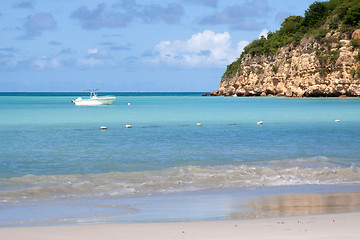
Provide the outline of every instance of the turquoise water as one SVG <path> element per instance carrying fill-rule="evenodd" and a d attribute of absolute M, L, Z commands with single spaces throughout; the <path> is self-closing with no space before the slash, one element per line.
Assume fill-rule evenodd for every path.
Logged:
<path fill-rule="evenodd" d="M 267 98 L 201 97 L 201 93 L 113 93 L 118 98 L 111 106 L 75 106 L 70 102 L 80 95 L 72 93 L 2 93 L 0 100 L 0 209 L 15 210 L 7 216 L 19 215 L 17 206 L 36 202 L 67 201 L 98 198 L 106 199 L 115 198 L 125 199 L 158 194 L 193 193 L 200 191 L 219 191 L 230 188 L 253 189 L 263 187 L 343 184 L 357 187 L 360 182 L 360 98 Z M 8 220 L 0 218 L 0 223 L 6 224 Z M 99 126 L 107 126 L 107 130 L 101 131 Z M 263 121 L 263 125 L 257 125 L 257 121 Z M 133 128 L 125 128 L 129 123 Z"/>

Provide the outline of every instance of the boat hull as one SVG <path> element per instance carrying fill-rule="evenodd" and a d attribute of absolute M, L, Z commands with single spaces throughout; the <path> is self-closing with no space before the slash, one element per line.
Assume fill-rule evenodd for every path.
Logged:
<path fill-rule="evenodd" d="M 83 106 L 90 106 L 105 105 L 109 105 L 113 103 L 116 99 L 116 97 L 97 97 L 99 98 L 83 99 L 77 99 L 72 102 L 76 105 Z"/>

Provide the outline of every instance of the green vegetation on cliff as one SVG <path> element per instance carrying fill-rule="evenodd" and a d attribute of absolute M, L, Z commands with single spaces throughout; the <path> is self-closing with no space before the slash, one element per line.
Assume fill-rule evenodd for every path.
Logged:
<path fill-rule="evenodd" d="M 360 27 L 360 0 L 330 0 L 325 2 L 313 2 L 305 12 L 304 17 L 300 16 L 288 16 L 283 22 L 280 29 L 274 32 L 269 32 L 266 39 L 264 36 L 257 40 L 255 40 L 245 47 L 243 52 L 239 58 L 228 66 L 222 78 L 226 78 L 234 76 L 241 66 L 241 60 L 245 54 L 257 55 L 261 54 L 266 55 L 274 55 L 280 47 L 287 46 L 295 46 L 299 45 L 302 38 L 312 36 L 317 40 L 321 41 L 330 30 L 337 30 L 343 32 L 349 31 Z"/>

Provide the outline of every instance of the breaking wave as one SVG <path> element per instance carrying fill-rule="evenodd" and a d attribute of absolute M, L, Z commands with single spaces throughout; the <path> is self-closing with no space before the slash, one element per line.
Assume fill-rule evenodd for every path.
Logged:
<path fill-rule="evenodd" d="M 4 202 L 21 201 L 34 201 L 46 199 L 94 197 L 130 195 L 138 194 L 168 193 L 237 187 L 252 188 L 262 186 L 276 186 L 318 184 L 360 184 L 360 167 L 353 164 L 344 164 L 321 157 L 315 158 L 268 161 L 251 165 L 195 166 L 174 167 L 159 171 L 116 172 L 80 175 L 29 175 L 4 179 L 0 179 L 0 201 Z"/>

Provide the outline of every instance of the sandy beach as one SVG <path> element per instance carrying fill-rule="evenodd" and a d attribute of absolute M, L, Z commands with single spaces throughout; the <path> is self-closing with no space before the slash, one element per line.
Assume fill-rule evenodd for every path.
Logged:
<path fill-rule="evenodd" d="M 359 239 L 360 235 L 359 220 L 360 222 L 360 212 L 350 213 L 297 216 L 276 218 L 269 218 L 246 220 L 220 221 L 196 222 L 154 223 L 113 224 L 58 226 L 36 227 L 6 228 L 0 229 L 0 239 L 13 240 L 20 240 L 24 239 L 31 240 L 79 240 L 83 239 L 90 240 L 105 239 L 109 240 L 116 239 L 124 239 L 139 240 L 147 239 L 151 240 L 186 239 L 194 239 L 198 240 L 207 239 L 220 239 L 224 240 L 241 239 L 278 239 L 311 239 L 315 240 L 320 239 L 329 240 L 333 239 L 352 240 Z"/>
<path fill-rule="evenodd" d="M 196 219 L 185 221 L 180 219 L 174 220 L 167 219 L 166 222 L 156 221 L 151 212 L 145 210 L 145 215 L 150 214 L 153 220 L 148 223 L 135 221 L 137 215 L 130 215 L 127 222 L 103 221 L 99 218 L 93 218 L 92 222 L 81 219 L 71 222 L 66 220 L 55 222 L 31 222 L 23 226 L 15 224 L 11 227 L 6 226 L 0 229 L 0 239 L 13 240 L 20 240 L 24 239 L 33 240 L 93 240 L 104 239 L 108 240 L 117 239 L 149 240 L 188 239 L 200 240 L 219 239 L 227 240 L 238 239 L 277 239 L 322 239 L 326 240 L 337 239 L 359 239 L 360 235 L 359 223 L 360 219 L 360 192 L 334 192 L 336 193 L 288 194 L 280 194 L 266 195 L 261 197 L 249 198 L 248 205 L 239 205 L 235 204 L 233 209 L 229 209 L 228 215 L 220 220 Z M 180 209 L 188 215 L 192 211 L 196 211 L 196 202 L 192 198 L 193 208 L 190 204 L 178 205 L 173 202 L 172 207 Z M 170 206 L 166 207 L 166 202 L 162 201 L 163 208 L 170 217 L 173 212 Z M 205 195 L 201 195 L 203 199 L 202 203 L 206 205 Z M 158 211 L 159 215 L 165 214 Z M 211 207 L 216 208 L 214 203 Z M 52 211 L 56 211 L 53 207 Z"/>

